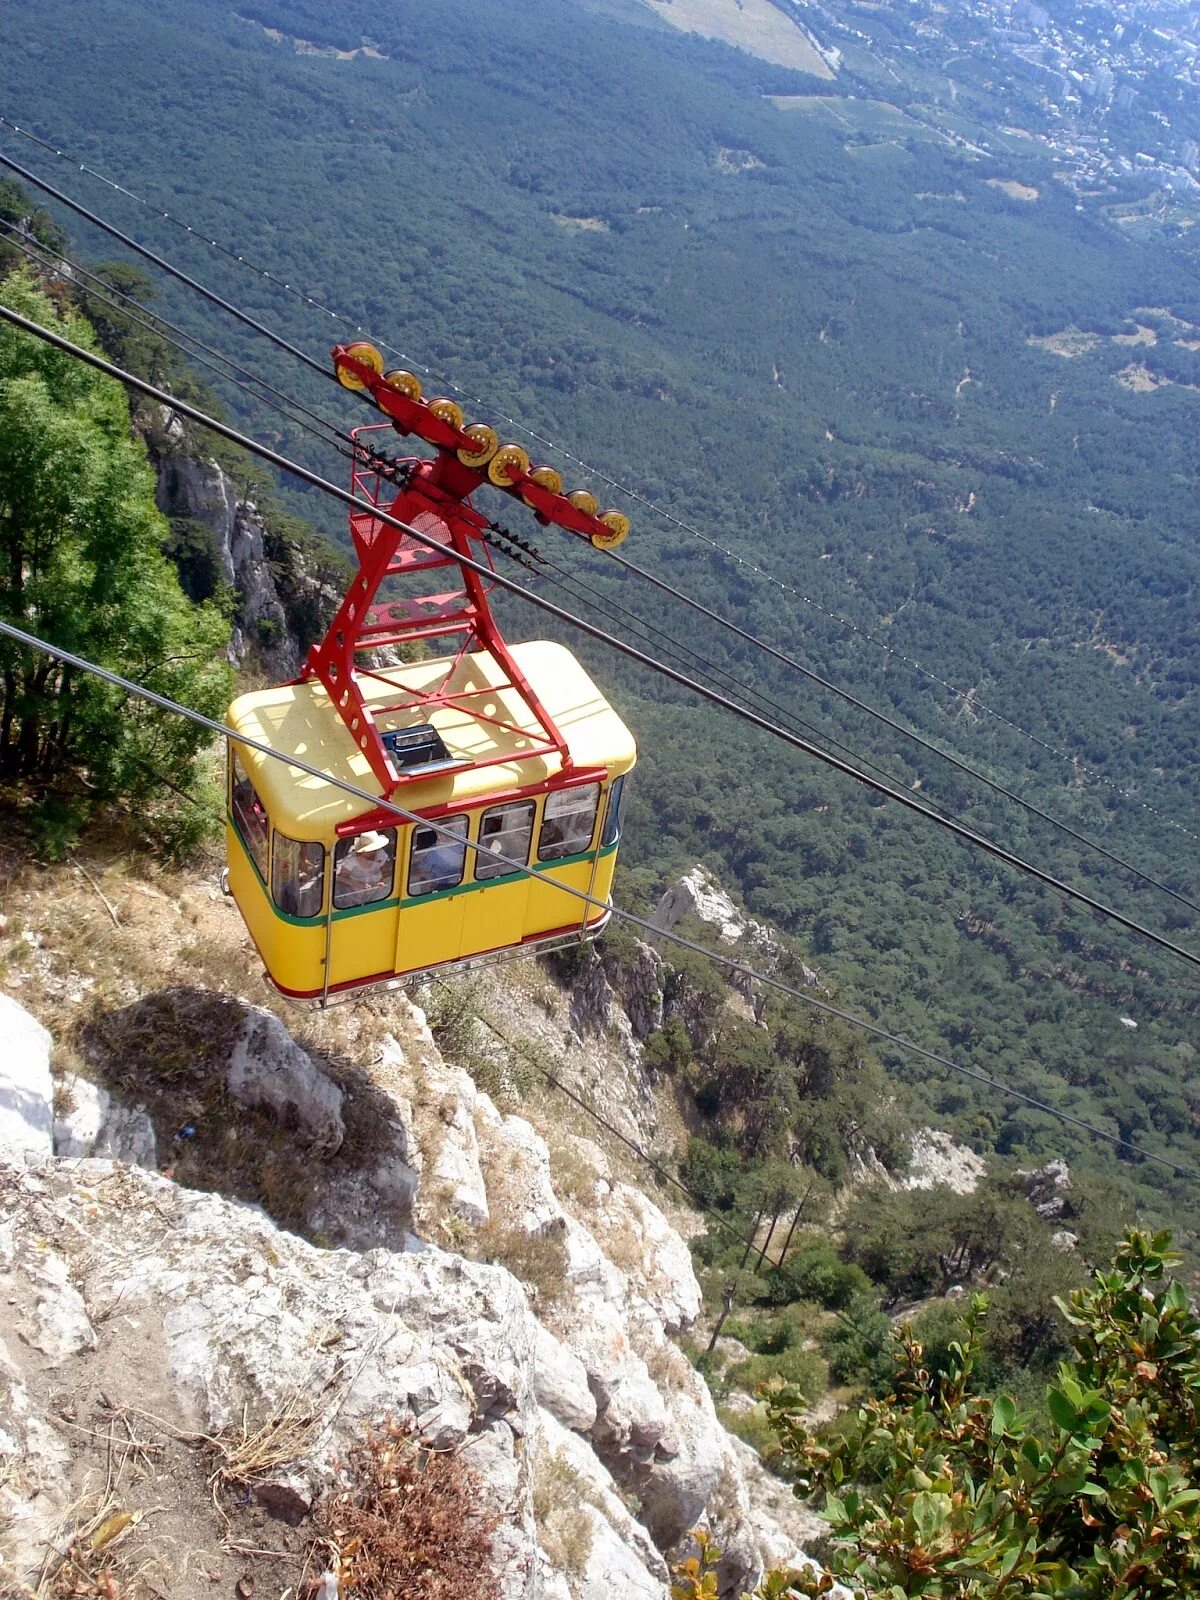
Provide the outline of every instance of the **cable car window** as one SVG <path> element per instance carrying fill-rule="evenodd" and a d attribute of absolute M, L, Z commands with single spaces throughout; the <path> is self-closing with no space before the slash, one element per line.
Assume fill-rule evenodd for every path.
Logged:
<path fill-rule="evenodd" d="M 231 809 L 236 827 L 264 883 L 267 877 L 269 824 L 266 811 L 249 778 L 238 754 L 231 751 Z"/>
<path fill-rule="evenodd" d="M 311 919 L 320 915 L 323 901 L 325 852 L 323 845 L 313 841 L 297 841 L 275 832 L 272 858 L 272 892 L 277 907 L 287 915 Z"/>
<path fill-rule="evenodd" d="M 620 837 L 623 818 L 623 807 L 625 787 L 625 778 L 623 774 L 614 780 L 610 789 L 607 813 L 601 843 L 602 847 L 606 848 L 616 844 Z"/>
<path fill-rule="evenodd" d="M 444 818 L 440 826 L 451 831 L 444 833 L 429 827 L 414 828 L 409 864 L 408 891 L 410 895 L 421 895 L 456 887 L 463 880 L 469 819 L 466 815 Z"/>
<path fill-rule="evenodd" d="M 539 836 L 538 857 L 540 861 L 554 860 L 586 850 L 591 841 L 599 796 L 599 783 L 548 792 L 544 804 L 543 821 Z"/>
<path fill-rule="evenodd" d="M 519 869 L 513 863 L 528 863 L 535 809 L 535 801 L 518 801 L 496 806 L 483 813 L 480 824 L 479 841 L 482 848 L 475 861 L 475 879 L 481 881 L 511 874 Z M 507 859 L 490 859 L 489 852 Z"/>
<path fill-rule="evenodd" d="M 336 909 L 347 909 L 376 903 L 390 897 L 393 887 L 396 851 L 396 828 L 369 830 L 338 842 L 335 852 L 333 903 Z"/>

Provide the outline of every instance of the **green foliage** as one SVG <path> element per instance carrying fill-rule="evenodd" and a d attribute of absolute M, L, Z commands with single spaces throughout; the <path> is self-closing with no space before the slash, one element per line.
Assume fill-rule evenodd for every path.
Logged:
<path fill-rule="evenodd" d="M 857 1266 L 842 1262 L 828 1243 L 817 1241 L 789 1255 L 786 1265 L 787 1274 L 799 1296 L 816 1301 L 829 1309 L 843 1309 L 855 1299 L 869 1292 L 870 1285 L 865 1273 Z"/>
<path fill-rule="evenodd" d="M 820 1444 L 811 1438 L 784 1396 L 769 1402 L 785 1453 L 808 1488 L 820 1488 L 835 1543 L 832 1572 L 866 1595 L 984 1600 L 999 1596 L 1071 1596 L 1078 1600 L 1116 1600 L 1194 1593 L 1200 1582 L 1200 1458 L 1197 1447 L 1197 1398 L 1200 1393 L 1200 1324 L 1182 1284 L 1169 1278 L 1170 1236 L 1131 1231 L 1118 1249 L 1111 1267 L 1072 1294 L 1062 1310 L 1071 1328 L 1071 1352 L 1045 1393 L 1046 1420 L 1040 1426 L 1009 1397 L 981 1394 L 977 1378 L 985 1339 L 987 1297 L 973 1297 L 960 1339 L 948 1344 L 942 1372 L 931 1374 L 921 1342 L 909 1330 L 900 1335 L 890 1396 L 866 1402 L 849 1423 Z M 820 1593 L 815 1576 L 795 1576 L 795 1594 Z"/>
<path fill-rule="evenodd" d="M 66 356 L 4 324 L 0 339 L 0 613 L 14 623 L 213 717 L 224 711 L 232 678 L 220 655 L 227 636 L 227 621 L 218 607 L 190 605 L 162 551 L 167 528 L 155 507 L 153 483 L 142 449 L 130 436 L 128 405 L 120 388 Z M 137 800 L 140 820 L 153 821 L 144 802 L 170 788 L 187 790 L 197 783 L 196 757 L 208 734 L 38 653 L 0 642 L 0 773 L 43 801 L 33 812 L 45 849 L 61 851 L 91 808 L 105 799 Z M 4 303 L 86 345 L 94 342 L 87 326 L 71 313 L 61 314 L 26 271 L 17 271 L 0 285 Z"/>
<path fill-rule="evenodd" d="M 837 1382 L 877 1392 L 890 1379 L 892 1362 L 890 1358 L 892 1325 L 873 1295 L 863 1294 L 854 1298 L 826 1328 L 821 1342 L 831 1377 Z"/>
<path fill-rule="evenodd" d="M 1045 1231 L 1027 1199 L 1015 1190 L 1002 1171 L 991 1171 L 973 1194 L 960 1195 L 944 1187 L 895 1193 L 878 1184 L 859 1191 L 845 1215 L 846 1253 L 891 1300 L 944 1294 L 953 1286 L 1004 1271 L 1028 1260 L 1035 1248 L 1046 1249 Z"/>

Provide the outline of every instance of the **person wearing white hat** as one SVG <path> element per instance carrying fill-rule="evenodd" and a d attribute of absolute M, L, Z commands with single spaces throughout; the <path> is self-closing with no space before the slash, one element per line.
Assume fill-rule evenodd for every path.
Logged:
<path fill-rule="evenodd" d="M 393 872 L 393 839 L 383 831 L 371 830 L 358 835 L 349 842 L 337 863 L 335 893 L 336 906 L 341 909 L 370 904 L 387 897 L 391 889 Z"/>

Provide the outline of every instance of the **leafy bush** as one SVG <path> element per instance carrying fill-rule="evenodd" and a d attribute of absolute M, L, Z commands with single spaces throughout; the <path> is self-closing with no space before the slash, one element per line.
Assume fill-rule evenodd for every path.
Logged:
<path fill-rule="evenodd" d="M 818 1444 L 795 1415 L 795 1400 L 781 1396 L 767 1402 L 786 1457 L 806 1485 L 824 1491 L 824 1515 L 835 1533 L 833 1572 L 861 1593 L 960 1600 L 1069 1595 L 1078 1600 L 1138 1600 L 1200 1593 L 1200 1324 L 1182 1284 L 1168 1279 L 1170 1235 L 1131 1231 L 1118 1249 L 1111 1270 L 1100 1271 L 1061 1308 L 1072 1330 L 1070 1355 L 1045 1393 L 1045 1422 L 1040 1425 L 1010 1397 L 982 1393 L 979 1379 L 988 1305 L 986 1295 L 973 1296 L 960 1339 L 949 1343 L 943 1372 L 930 1373 L 923 1344 L 908 1330 L 899 1336 L 891 1390 Z M 820 1593 L 817 1573 L 788 1575 L 796 1595 Z"/>
<path fill-rule="evenodd" d="M 786 1263 L 786 1277 L 790 1280 L 793 1294 L 817 1301 L 828 1309 L 841 1309 L 850 1304 L 853 1299 L 869 1292 L 870 1284 L 866 1274 L 857 1265 L 843 1263 L 828 1244 L 823 1242 L 809 1245 L 789 1257 Z"/>

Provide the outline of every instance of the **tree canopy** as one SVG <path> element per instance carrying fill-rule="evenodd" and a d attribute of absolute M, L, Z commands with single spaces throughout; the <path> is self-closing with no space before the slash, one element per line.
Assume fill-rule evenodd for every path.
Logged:
<path fill-rule="evenodd" d="M 118 384 L 7 324 L 0 326 L 0 615 L 14 624 L 213 717 L 223 712 L 232 678 L 222 656 L 229 621 L 217 606 L 190 604 L 162 547 L 170 531 L 155 505 L 153 477 L 140 442 L 131 435 L 128 401 Z M 142 801 L 191 786 L 196 753 L 209 742 L 205 731 L 7 638 L 0 642 L 0 777 L 40 796 L 37 814 L 50 844 L 69 833 L 100 801 L 121 797 Z M 85 320 L 45 291 L 25 269 L 0 283 L 3 303 L 93 349 L 94 337 Z"/>

